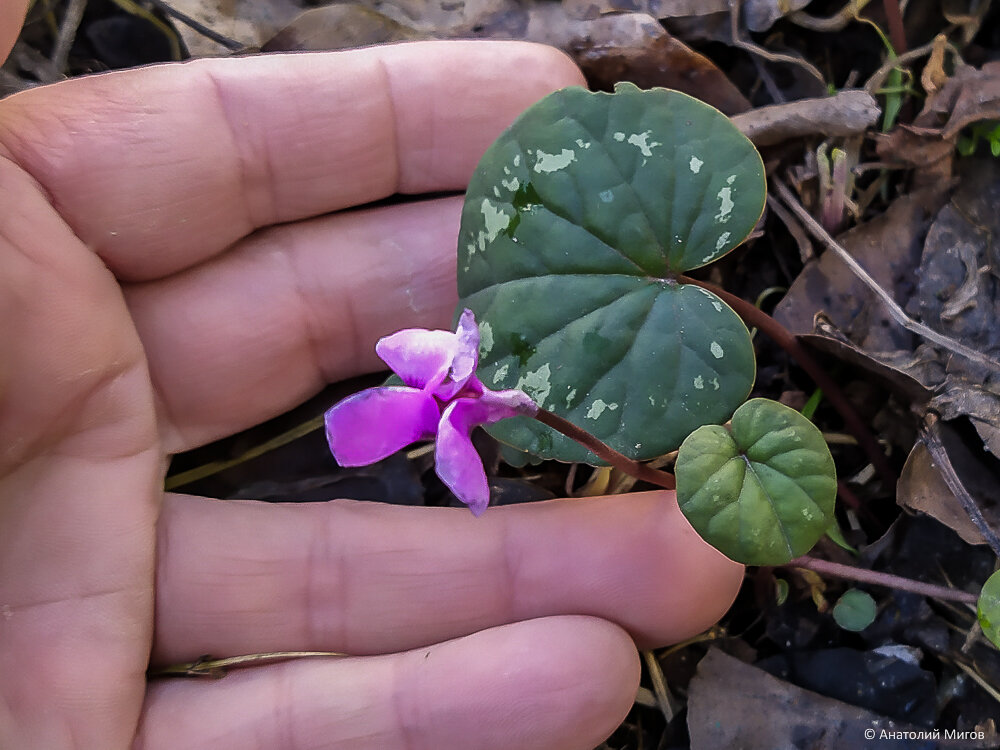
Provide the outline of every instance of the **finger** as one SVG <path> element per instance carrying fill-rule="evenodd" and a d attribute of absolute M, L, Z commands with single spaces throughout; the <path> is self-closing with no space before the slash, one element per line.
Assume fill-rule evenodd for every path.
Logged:
<path fill-rule="evenodd" d="M 0 3 L 0 65 L 5 60 L 18 36 L 24 19 L 28 4 L 28 0 L 5 0 Z"/>
<path fill-rule="evenodd" d="M 158 398 L 162 436 L 167 451 L 177 452 L 251 426 L 284 411 L 318 391 L 325 384 L 380 367 L 373 346 L 379 337 L 402 327 L 450 328 L 451 313 L 457 300 L 455 280 L 456 247 L 461 198 L 451 198 L 335 214 L 259 232 L 212 261 L 161 280 L 126 287 L 126 298 L 145 348 Z"/>
<path fill-rule="evenodd" d="M 277 750 L 304 748 L 371 750 L 462 748 L 523 750 L 590 749 L 602 742 L 624 718 L 632 704 L 639 680 L 638 656 L 627 635 L 612 624 L 591 617 L 557 617 L 499 627 L 461 639 L 395 655 L 327 661 L 301 661 L 235 672 L 218 681 L 175 680 L 154 685 L 149 692 L 136 750 L 262 747 Z"/>
<path fill-rule="evenodd" d="M 184 662 L 204 654 L 221 655 L 297 649 L 373 654 L 412 648 L 518 620 L 561 614 L 589 614 L 617 622 L 645 646 L 675 642 L 699 632 L 717 620 L 731 603 L 740 584 L 743 569 L 703 542 L 681 515 L 672 492 L 650 492 L 605 498 L 568 500 L 496 508 L 477 519 L 464 510 L 401 507 L 350 502 L 274 505 L 251 502 L 224 502 L 184 496 L 169 496 L 161 522 L 158 573 L 157 633 L 153 657 L 159 662 Z"/>
<path fill-rule="evenodd" d="M 520 111 L 556 87 L 582 83 L 582 76 L 565 55 L 553 49 L 528 43 L 475 41 L 403 44 L 334 53 L 256 56 L 251 58 L 202 60 L 182 65 L 165 65 L 69 81 L 12 96 L 0 111 L 0 153 L 5 149 L 43 185 L 78 235 L 123 279 L 150 279 L 181 269 L 219 252 L 257 227 L 313 216 L 391 195 L 463 188 L 483 150 Z"/>

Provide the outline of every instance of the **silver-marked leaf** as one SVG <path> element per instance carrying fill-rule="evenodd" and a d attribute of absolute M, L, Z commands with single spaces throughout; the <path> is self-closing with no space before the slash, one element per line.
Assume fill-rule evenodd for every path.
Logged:
<path fill-rule="evenodd" d="M 730 429 L 714 425 L 701 427 L 682 442 L 676 463 L 677 495 L 682 512 L 704 539 L 735 561 L 751 565 L 779 565 L 807 552 L 831 526 L 837 488 L 834 462 L 821 433 L 811 422 L 794 410 L 767 399 L 751 399 L 734 412 Z"/>
<path fill-rule="evenodd" d="M 977 609 L 979 622 L 984 634 L 996 647 L 1000 649 L 1000 571 L 996 571 L 988 578 L 981 591 L 978 601 Z"/>
<path fill-rule="evenodd" d="M 747 330 L 736 314 L 712 293 L 677 281 L 677 275 L 723 256 L 744 239 L 762 212 L 765 190 L 763 166 L 751 143 L 720 112 L 686 95 L 661 89 L 643 91 L 623 83 L 613 95 L 569 88 L 552 94 L 525 112 L 486 152 L 471 181 L 464 205 L 458 252 L 459 307 L 475 311 L 482 333 L 480 376 L 490 388 L 522 388 L 543 407 L 564 416 L 627 455 L 643 460 L 672 450 L 697 426 L 724 421 L 748 394 L 754 378 L 754 357 Z M 597 463 L 594 455 L 530 419 L 514 419 L 489 427 L 500 440 L 543 457 Z"/>

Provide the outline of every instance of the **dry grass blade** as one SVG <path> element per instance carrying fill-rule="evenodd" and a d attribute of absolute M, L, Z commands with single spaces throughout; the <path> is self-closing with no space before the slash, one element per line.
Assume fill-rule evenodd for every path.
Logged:
<path fill-rule="evenodd" d="M 174 665 L 149 673 L 151 677 L 222 677 L 230 669 L 251 667 L 304 658 L 342 658 L 350 655 L 338 652 L 298 651 L 269 652 L 214 659 L 204 657 L 193 662 Z"/>
<path fill-rule="evenodd" d="M 675 713 L 670 701 L 670 696 L 667 687 L 665 677 L 654 652 L 650 651 L 643 651 L 642 655 L 652 682 L 657 703 L 657 705 L 668 723 L 673 719 Z"/>

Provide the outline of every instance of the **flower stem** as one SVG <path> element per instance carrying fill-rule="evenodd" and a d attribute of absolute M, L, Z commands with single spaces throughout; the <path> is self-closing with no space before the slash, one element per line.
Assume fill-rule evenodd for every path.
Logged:
<path fill-rule="evenodd" d="M 976 605 L 978 598 L 976 594 L 960 590 L 923 582 L 886 573 L 879 572 L 805 556 L 801 556 L 786 563 L 783 567 L 794 567 L 808 569 L 828 576 L 892 588 L 938 599 L 956 601 Z"/>
<path fill-rule="evenodd" d="M 893 489 L 898 479 L 875 437 L 856 411 L 835 380 L 813 358 L 792 333 L 775 319 L 743 299 L 707 282 L 683 276 L 678 279 L 683 283 L 694 284 L 710 291 L 725 301 L 746 323 L 757 327 L 789 354 L 811 377 L 843 419 L 846 427 L 855 437 L 889 490 Z"/>
<path fill-rule="evenodd" d="M 616 451 L 586 431 L 552 412 L 539 408 L 537 412 L 533 415 L 535 419 L 575 441 L 615 468 L 636 478 L 667 489 L 675 489 L 676 483 L 674 475 L 660 470 L 654 469 L 642 463 L 631 459 Z"/>

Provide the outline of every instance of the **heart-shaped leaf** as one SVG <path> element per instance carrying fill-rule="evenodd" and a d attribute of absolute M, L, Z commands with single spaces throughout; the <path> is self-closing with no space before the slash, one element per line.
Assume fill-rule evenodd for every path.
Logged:
<path fill-rule="evenodd" d="M 632 458 L 650 458 L 674 449 L 694 427 L 725 420 L 748 393 L 754 378 L 754 357 L 746 327 L 731 309 L 710 292 L 677 281 L 678 274 L 722 257 L 745 238 L 762 212 L 765 192 L 763 165 L 751 143 L 720 112 L 682 93 L 660 89 L 644 91 L 623 83 L 613 95 L 569 88 L 552 94 L 525 112 L 486 152 L 470 183 L 463 212 L 458 253 L 459 306 L 474 310 L 482 333 L 480 376 L 489 387 L 524 389 L 543 407 L 562 415 Z M 543 457 L 597 462 L 592 454 L 533 420 L 518 418 L 491 426 L 490 432 L 514 446 Z"/>
<path fill-rule="evenodd" d="M 996 647 L 1000 649 L 1000 571 L 996 571 L 988 578 L 981 591 L 977 607 L 978 619 L 984 634 Z"/>
<path fill-rule="evenodd" d="M 815 426 L 795 410 L 766 399 L 752 399 L 734 412 L 730 429 L 715 425 L 703 426 L 691 434 L 681 445 L 676 463 L 677 497 L 683 513 L 703 538 L 732 559 L 749 565 L 779 565 L 807 552 L 831 525 L 837 488 L 834 463 L 823 436 Z"/>

